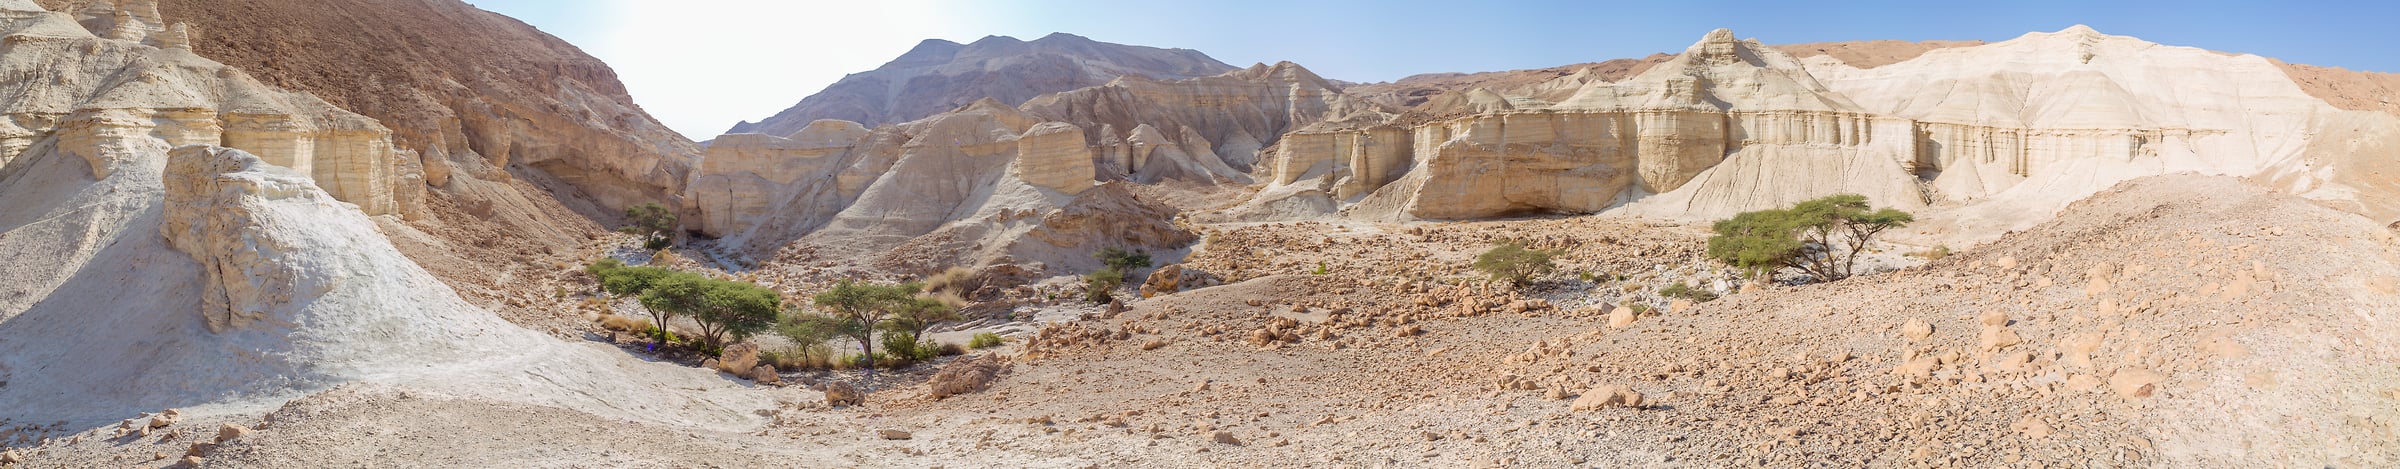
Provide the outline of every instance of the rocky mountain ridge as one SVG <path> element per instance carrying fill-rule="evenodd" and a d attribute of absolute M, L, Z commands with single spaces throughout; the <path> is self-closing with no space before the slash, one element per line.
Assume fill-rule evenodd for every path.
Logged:
<path fill-rule="evenodd" d="M 850 75 L 778 114 L 755 123 L 743 122 L 726 132 L 789 135 L 820 119 L 848 120 L 868 126 L 913 121 L 990 97 L 1012 107 L 1041 95 L 1105 84 L 1122 76 L 1172 80 L 1214 75 L 1235 69 L 1197 51 L 1111 44 L 1067 33 L 1055 33 L 1028 42 L 1007 36 L 989 36 L 968 44 L 930 38 L 894 60 L 874 70 Z"/>

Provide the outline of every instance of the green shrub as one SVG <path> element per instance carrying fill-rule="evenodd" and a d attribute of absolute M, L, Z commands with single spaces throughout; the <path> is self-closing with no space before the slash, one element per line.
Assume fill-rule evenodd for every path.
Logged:
<path fill-rule="evenodd" d="M 984 332 L 973 335 L 968 346 L 975 349 L 981 349 L 995 347 L 1002 345 L 1006 342 L 1005 338 L 995 333 L 989 332 Z"/>
<path fill-rule="evenodd" d="M 677 217 L 662 205 L 655 203 L 645 203 L 627 207 L 626 216 L 634 225 L 619 229 L 622 232 L 644 236 L 644 248 L 655 251 L 667 248 L 672 244 L 672 234 L 677 225 Z"/>
<path fill-rule="evenodd" d="M 1682 283 L 1676 283 L 1661 290 L 1660 294 L 1665 297 L 1684 299 L 1704 303 L 1719 298 L 1716 294 L 1706 289 L 1694 288 Z"/>
<path fill-rule="evenodd" d="M 883 353 L 897 360 L 889 367 L 896 368 L 919 362 L 940 357 L 941 347 L 931 342 L 921 341 L 914 335 L 904 332 L 887 332 L 881 338 Z"/>
<path fill-rule="evenodd" d="M 1317 266 L 1312 273 L 1314 275 L 1321 276 L 1329 274 L 1330 270 L 1328 264 L 1322 261 L 1317 264 Z"/>
<path fill-rule="evenodd" d="M 663 237 L 651 238 L 644 241 L 643 248 L 649 251 L 659 251 L 671 247 L 672 243 L 672 239 Z"/>
<path fill-rule="evenodd" d="M 1472 267 L 1489 275 L 1495 280 L 1505 280 L 1514 285 L 1523 285 L 1537 275 L 1550 272 L 1556 268 L 1551 259 L 1559 252 L 1551 251 L 1526 249 L 1516 242 L 1508 242 L 1495 247 L 1478 256 Z"/>

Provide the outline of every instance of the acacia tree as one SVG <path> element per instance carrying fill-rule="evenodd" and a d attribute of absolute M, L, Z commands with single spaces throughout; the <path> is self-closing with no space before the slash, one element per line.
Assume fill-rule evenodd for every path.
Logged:
<path fill-rule="evenodd" d="M 908 333 L 911 337 L 922 338 L 929 329 L 942 323 L 962 319 L 955 307 L 939 299 L 925 296 L 915 296 L 894 304 L 891 318 L 887 320 L 886 325 L 890 330 Z"/>
<path fill-rule="evenodd" d="M 1858 255 L 1881 233 L 1913 222 L 1913 215 L 1891 208 L 1874 209 L 1863 195 L 1841 194 L 1799 203 L 1791 208 L 1746 212 L 1716 223 L 1708 247 L 1710 256 L 1744 270 L 1750 275 L 1772 280 L 1775 272 L 1786 268 L 1797 269 L 1818 281 L 1834 281 L 1852 276 Z"/>
<path fill-rule="evenodd" d="M 827 311 L 835 323 L 825 326 L 841 336 L 853 340 L 859 345 L 871 384 L 874 368 L 873 331 L 905 303 L 912 301 L 921 285 L 915 284 L 890 285 L 861 283 L 844 279 L 831 288 L 813 297 L 814 304 Z"/>
<path fill-rule="evenodd" d="M 663 249 L 671 243 L 671 236 L 677 224 L 677 217 L 665 207 L 654 202 L 627 207 L 626 216 L 634 224 L 619 230 L 626 233 L 644 236 L 644 247 L 653 250 Z"/>
<path fill-rule="evenodd" d="M 712 279 L 692 273 L 675 272 L 659 278 L 641 294 L 641 302 L 649 309 L 671 311 L 691 316 L 701 327 L 700 332 L 707 350 L 713 353 L 722 349 L 728 342 L 741 340 L 773 326 L 780 306 L 780 295 L 771 290 L 744 282 Z"/>
<path fill-rule="evenodd" d="M 1525 248 L 1517 242 L 1507 242 L 1493 248 L 1478 256 L 1472 267 L 1488 274 L 1495 280 L 1505 280 L 1514 285 L 1522 285 L 1535 276 L 1556 269 L 1552 259 L 1558 252 Z"/>
<path fill-rule="evenodd" d="M 585 270 L 596 278 L 602 290 L 612 299 L 620 297 L 638 297 L 661 279 L 675 273 L 669 269 L 647 266 L 629 266 L 615 258 L 604 258 L 593 262 Z M 644 309 L 648 311 L 654 326 L 653 341 L 663 346 L 667 341 L 666 322 L 677 314 L 679 310 L 653 308 L 645 304 Z"/>

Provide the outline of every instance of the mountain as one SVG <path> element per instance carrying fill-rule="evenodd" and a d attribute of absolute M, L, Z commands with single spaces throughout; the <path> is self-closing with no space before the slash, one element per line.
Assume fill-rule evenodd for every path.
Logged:
<path fill-rule="evenodd" d="M 1006 36 L 990 36 L 966 45 L 939 39 L 926 40 L 898 58 L 872 71 L 852 74 L 786 110 L 756 123 L 743 122 L 726 133 L 757 133 L 780 136 L 789 135 L 820 119 L 846 120 L 870 127 L 919 119 L 989 98 L 1013 107 L 1040 95 L 1102 85 L 1122 76 L 1172 80 L 1220 74 L 1235 69 L 1197 51 L 1112 44 L 1064 33 L 1054 33 L 1029 42 Z"/>

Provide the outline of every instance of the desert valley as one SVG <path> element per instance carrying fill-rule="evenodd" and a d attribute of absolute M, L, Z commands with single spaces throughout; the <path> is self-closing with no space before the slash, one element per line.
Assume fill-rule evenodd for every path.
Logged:
<path fill-rule="evenodd" d="M 0 467 L 2400 467 L 2400 124 L 2400 77 L 2148 41 L 2077 26 L 1994 41 L 1790 43 L 1698 30 L 1685 50 L 1536 69 L 1425 74 L 1377 84 L 1332 80 L 1294 62 L 1229 65 L 1199 51 L 1116 44 L 1070 34 L 924 42 L 879 68 L 850 75 L 781 112 L 694 142 L 638 106 L 611 66 L 528 24 L 454 0 L 0 0 Z"/>

